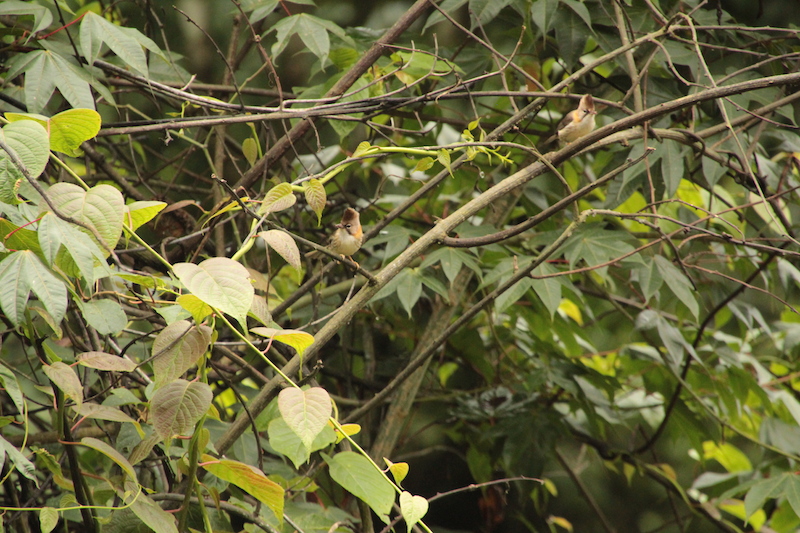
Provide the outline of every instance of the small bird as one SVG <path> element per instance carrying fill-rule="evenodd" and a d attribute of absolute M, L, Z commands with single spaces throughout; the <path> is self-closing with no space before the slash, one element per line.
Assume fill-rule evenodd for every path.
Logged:
<path fill-rule="evenodd" d="M 595 127 L 595 120 L 596 112 L 593 99 L 591 95 L 587 94 L 581 98 L 578 108 L 566 115 L 559 124 L 557 130 L 557 134 L 547 140 L 548 144 L 558 139 L 561 143 L 570 143 L 590 133 Z"/>
<path fill-rule="evenodd" d="M 345 257 L 351 258 L 351 256 L 361 248 L 363 234 L 359 212 L 352 208 L 347 208 L 344 213 L 340 223 L 335 225 L 336 229 L 331 236 L 327 247 L 333 252 Z M 309 257 L 318 255 L 314 252 L 307 254 Z"/>

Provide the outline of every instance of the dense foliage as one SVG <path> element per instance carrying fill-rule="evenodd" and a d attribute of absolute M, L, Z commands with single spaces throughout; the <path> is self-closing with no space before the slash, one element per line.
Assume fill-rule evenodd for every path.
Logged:
<path fill-rule="evenodd" d="M 113 4 L 57 0 L 1 2 L 0 257 L 0 427 L 0 510 L 5 531 L 210 531 L 529 531 L 792 532 L 800 528 L 800 417 L 798 220 L 800 79 L 796 31 L 738 22 L 718 4 L 686 1 L 526 0 L 418 0 L 415 4 L 259 0 L 187 3 L 187 12 L 162 1 Z M 320 249 L 348 206 L 360 211 L 364 244 L 351 260 Z M 598 129 L 566 145 L 547 141 L 584 93 L 594 96 Z"/>

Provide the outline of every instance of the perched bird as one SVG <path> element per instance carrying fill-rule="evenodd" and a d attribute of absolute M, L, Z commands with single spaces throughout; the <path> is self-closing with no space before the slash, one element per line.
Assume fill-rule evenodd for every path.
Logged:
<path fill-rule="evenodd" d="M 548 139 L 548 144 L 555 141 L 556 139 L 563 143 L 570 143 L 588 134 L 594 129 L 596 112 L 593 99 L 591 95 L 587 94 L 581 98 L 578 108 L 566 115 L 559 124 L 557 130 L 557 134 Z"/>
<path fill-rule="evenodd" d="M 352 208 L 347 208 L 344 213 L 340 223 L 335 225 L 336 229 L 331 236 L 327 247 L 333 252 L 345 257 L 349 258 L 361 248 L 363 234 L 359 212 Z M 314 251 L 308 254 L 309 257 L 317 255 Z"/>

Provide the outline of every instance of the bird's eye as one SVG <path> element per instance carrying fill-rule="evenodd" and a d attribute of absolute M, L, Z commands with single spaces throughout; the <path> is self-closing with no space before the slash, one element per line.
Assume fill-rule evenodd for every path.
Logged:
<path fill-rule="evenodd" d="M 350 227 L 351 229 L 351 224 L 345 224 L 345 228 L 349 229 Z"/>

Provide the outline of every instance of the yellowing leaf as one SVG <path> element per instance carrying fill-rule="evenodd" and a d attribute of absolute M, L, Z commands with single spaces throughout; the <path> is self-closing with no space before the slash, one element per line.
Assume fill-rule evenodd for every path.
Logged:
<path fill-rule="evenodd" d="M 281 486 L 266 477 L 263 472 L 252 466 L 234 460 L 218 460 L 208 455 L 202 455 L 203 468 L 219 478 L 235 485 L 248 494 L 265 504 L 275 515 L 279 522 L 283 521 L 284 490 Z"/>

